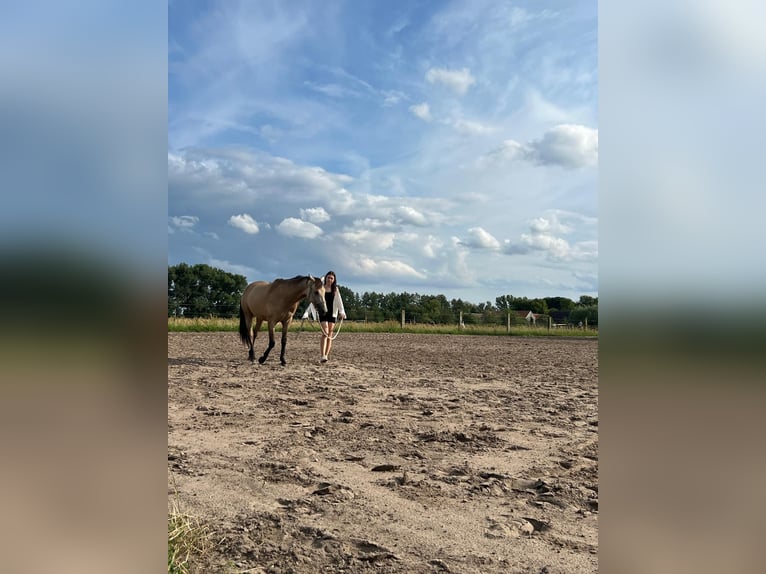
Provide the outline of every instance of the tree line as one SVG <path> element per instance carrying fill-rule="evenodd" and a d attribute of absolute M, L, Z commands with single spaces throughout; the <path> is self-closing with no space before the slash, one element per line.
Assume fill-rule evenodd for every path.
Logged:
<path fill-rule="evenodd" d="M 365 292 L 361 295 L 344 286 L 339 285 L 348 320 L 379 322 L 391 320 L 399 322 L 403 309 L 407 322 L 442 324 L 457 324 L 461 315 L 465 324 L 505 324 L 510 311 L 512 323 L 521 323 L 525 320 L 515 312 L 529 311 L 542 317 L 555 317 L 556 322 L 598 324 L 598 298 L 584 295 L 575 301 L 565 297 L 548 297 L 536 298 L 518 297 L 508 294 L 496 297 L 494 303 L 488 301 L 477 304 L 459 299 L 448 299 L 443 295 L 430 295 L 414 293 L 389 293 Z M 238 317 L 240 296 L 248 283 L 246 277 L 221 270 L 205 264 L 180 264 L 168 267 L 168 317 Z M 303 302 L 299 308 L 300 315 L 307 303 Z"/>

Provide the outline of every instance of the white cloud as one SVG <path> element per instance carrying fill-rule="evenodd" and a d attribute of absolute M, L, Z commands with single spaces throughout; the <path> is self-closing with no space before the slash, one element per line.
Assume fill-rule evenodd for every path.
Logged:
<path fill-rule="evenodd" d="M 395 214 L 403 223 L 419 226 L 424 226 L 428 224 L 427 219 L 423 213 L 412 207 L 408 206 L 401 206 L 396 209 Z"/>
<path fill-rule="evenodd" d="M 491 133 L 497 131 L 497 128 L 480 122 L 462 119 L 457 119 L 446 122 L 458 131 L 465 134 L 472 135 L 482 135 Z"/>
<path fill-rule="evenodd" d="M 351 261 L 350 266 L 357 275 L 361 277 L 374 277 L 385 276 L 387 281 L 393 278 L 415 278 L 424 279 L 425 275 L 417 271 L 408 264 L 394 260 L 379 260 L 377 261 L 367 257 L 361 257 L 355 261 Z"/>
<path fill-rule="evenodd" d="M 178 229 L 184 231 L 192 231 L 195 226 L 199 221 L 199 218 L 196 216 L 173 216 L 168 218 L 171 226 L 173 226 L 168 229 Z"/>
<path fill-rule="evenodd" d="M 511 139 L 505 140 L 502 145 L 480 158 L 480 164 L 525 160 L 534 162 L 541 165 L 558 165 L 569 168 L 579 168 L 597 165 L 598 159 L 598 130 L 581 125 L 565 124 L 560 124 L 545 132 L 541 138 L 524 144 Z"/>
<path fill-rule="evenodd" d="M 313 239 L 322 235 L 323 231 L 322 229 L 312 223 L 295 218 L 286 218 L 276 227 L 279 232 L 284 235 L 308 239 Z"/>
<path fill-rule="evenodd" d="M 231 226 L 239 229 L 249 234 L 257 234 L 260 230 L 256 221 L 248 214 L 239 214 L 230 217 L 227 223 Z"/>
<path fill-rule="evenodd" d="M 305 204 L 308 199 L 342 194 L 342 186 L 353 181 L 348 175 L 329 172 L 320 167 L 300 165 L 290 160 L 251 149 L 237 148 L 220 148 L 216 149 L 190 149 L 177 153 L 168 153 L 168 186 L 169 200 L 173 200 L 175 194 L 182 190 L 186 199 L 212 200 L 230 206 L 251 206 L 257 199 L 278 198 L 281 203 L 292 202 Z"/>
<path fill-rule="evenodd" d="M 210 257 L 207 261 L 207 264 L 211 266 L 225 271 L 230 273 L 242 275 L 246 277 L 251 276 L 255 273 L 254 269 L 248 266 L 231 263 L 227 260 L 222 260 Z"/>
<path fill-rule="evenodd" d="M 459 244 L 476 249 L 493 250 L 498 250 L 500 247 L 500 242 L 487 231 L 480 227 L 475 227 L 468 229 L 469 238 L 465 240 L 461 240 Z"/>
<path fill-rule="evenodd" d="M 330 215 L 324 208 L 320 207 L 316 207 L 314 208 L 300 209 L 300 214 L 301 218 L 307 221 L 314 223 L 322 223 L 330 220 Z"/>
<path fill-rule="evenodd" d="M 369 250 L 379 251 L 387 249 L 393 246 L 395 234 L 391 233 L 385 233 L 378 231 L 374 231 L 367 229 L 351 230 L 340 233 L 339 237 L 347 243 L 357 248 L 363 248 Z"/>
<path fill-rule="evenodd" d="M 354 228 L 369 229 L 367 230 L 378 229 L 394 229 L 396 226 L 392 222 L 383 220 L 378 218 L 366 218 L 362 219 L 354 220 L 353 225 Z"/>
<path fill-rule="evenodd" d="M 406 243 L 412 246 L 415 252 L 429 259 L 435 259 L 439 254 L 439 250 L 444 246 L 444 242 L 436 236 L 432 235 L 424 236 L 418 233 L 399 233 L 396 238 L 397 242 Z"/>
<path fill-rule="evenodd" d="M 556 126 L 544 134 L 540 140 L 536 140 L 530 143 L 530 147 L 533 151 L 535 157 L 538 162 L 546 165 L 555 164 L 572 168 L 596 165 L 598 161 L 598 130 L 579 125 L 567 124 L 562 124 Z"/>
<path fill-rule="evenodd" d="M 549 218 L 540 217 L 533 219 L 530 223 L 530 229 L 535 233 L 569 233 L 573 229 L 570 227 L 560 222 L 556 214 L 553 212 Z"/>
<path fill-rule="evenodd" d="M 508 139 L 503 142 L 501 146 L 491 151 L 481 158 L 481 163 L 491 163 L 496 162 L 501 163 L 527 159 L 531 158 L 531 150 L 526 146 L 514 140 Z"/>
<path fill-rule="evenodd" d="M 523 233 L 520 237 L 520 242 L 514 243 L 506 239 L 503 244 L 503 252 L 509 255 L 528 254 L 535 251 L 545 253 L 552 261 L 596 260 L 598 253 L 598 245 L 596 240 L 581 241 L 572 245 L 565 239 L 556 236 L 555 233 L 570 233 L 574 228 L 559 221 L 558 214 L 573 218 L 577 218 L 586 224 L 595 223 L 594 219 L 565 212 L 553 211 L 549 218 L 540 217 L 533 219 L 530 223 L 530 233 Z"/>
<path fill-rule="evenodd" d="M 344 86 L 337 84 L 319 84 L 308 81 L 304 81 L 304 85 L 308 88 L 333 98 L 341 98 L 349 96 L 359 96 L 356 92 Z"/>
<path fill-rule="evenodd" d="M 431 121 L 432 117 L 431 117 L 429 104 L 427 102 L 423 102 L 423 103 L 415 105 L 410 106 L 409 109 L 410 112 L 417 117 L 425 121 Z"/>
<path fill-rule="evenodd" d="M 401 101 L 407 99 L 407 96 L 403 92 L 395 90 L 383 90 L 381 93 L 384 99 L 383 102 L 383 107 L 389 107 L 393 106 L 397 104 Z"/>
<path fill-rule="evenodd" d="M 471 74 L 469 69 L 465 67 L 459 70 L 453 70 L 441 68 L 432 68 L 428 70 L 425 77 L 429 83 L 440 83 L 446 86 L 461 95 L 465 94 L 471 85 L 475 83 L 475 79 Z"/>

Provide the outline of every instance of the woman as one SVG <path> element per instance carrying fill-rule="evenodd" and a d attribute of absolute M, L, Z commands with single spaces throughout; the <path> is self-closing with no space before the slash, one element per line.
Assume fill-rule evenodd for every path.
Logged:
<path fill-rule="evenodd" d="M 328 271 L 324 278 L 325 290 L 325 299 L 327 306 L 327 314 L 320 314 L 319 318 L 322 332 L 320 348 L 321 354 L 321 363 L 327 362 L 332 345 L 332 336 L 336 321 L 339 316 L 341 320 L 346 318 L 345 310 L 343 304 L 340 292 L 337 285 L 337 279 L 334 271 Z"/>

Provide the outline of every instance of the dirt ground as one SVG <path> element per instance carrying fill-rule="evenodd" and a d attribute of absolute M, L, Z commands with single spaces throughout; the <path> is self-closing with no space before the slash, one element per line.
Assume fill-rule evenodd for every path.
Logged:
<path fill-rule="evenodd" d="M 168 333 L 168 499 L 208 525 L 216 545 L 199 572 L 303 573 L 360 572 L 435 573 L 589 573 L 598 571 L 598 341 L 589 339 L 393 334 L 339 333 L 328 363 L 319 363 L 319 333 L 306 331 L 289 334 L 285 368 L 279 364 L 279 342 L 265 364 L 250 363 L 236 333 Z M 258 357 L 267 340 L 262 332 L 255 343 Z"/>

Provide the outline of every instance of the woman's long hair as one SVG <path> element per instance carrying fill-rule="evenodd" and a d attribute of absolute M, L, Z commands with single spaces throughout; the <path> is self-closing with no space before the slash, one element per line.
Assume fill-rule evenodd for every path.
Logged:
<path fill-rule="evenodd" d="M 334 293 L 338 291 L 337 277 L 334 271 L 330 270 L 325 274 L 324 279 L 325 284 L 326 282 L 326 278 L 328 275 L 332 275 L 334 279 L 333 283 L 332 292 Z"/>

